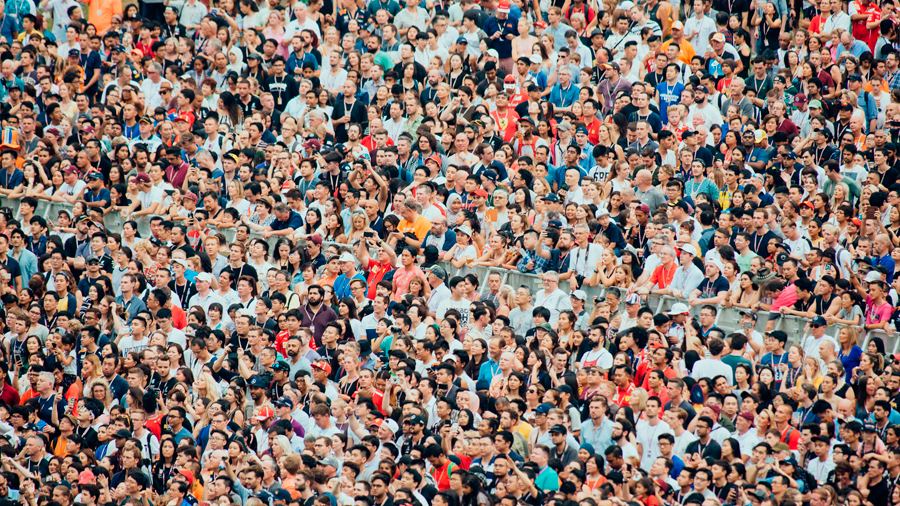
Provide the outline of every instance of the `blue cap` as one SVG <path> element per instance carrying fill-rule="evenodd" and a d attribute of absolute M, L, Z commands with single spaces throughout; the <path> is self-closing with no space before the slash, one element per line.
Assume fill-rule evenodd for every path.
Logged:
<path fill-rule="evenodd" d="M 68 56 L 70 57 L 75 56 L 80 57 L 81 52 L 77 49 L 70 49 L 68 52 Z"/>
<path fill-rule="evenodd" d="M 545 414 L 549 413 L 549 411 L 555 407 L 555 406 L 549 403 L 541 403 L 536 409 L 535 407 L 535 412 L 541 414 Z"/>
<path fill-rule="evenodd" d="M 127 51 L 124 45 L 118 44 L 119 45 L 115 45 L 110 51 L 125 52 Z"/>
<path fill-rule="evenodd" d="M 456 44 L 465 43 L 463 44 L 468 44 L 468 42 L 466 38 L 461 36 L 456 40 Z"/>

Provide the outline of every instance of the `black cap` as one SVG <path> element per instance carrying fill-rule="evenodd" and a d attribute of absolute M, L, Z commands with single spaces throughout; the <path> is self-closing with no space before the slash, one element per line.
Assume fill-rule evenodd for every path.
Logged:
<path fill-rule="evenodd" d="M 566 427 L 560 424 L 557 424 L 550 428 L 549 432 L 552 433 L 567 434 L 567 430 Z"/>

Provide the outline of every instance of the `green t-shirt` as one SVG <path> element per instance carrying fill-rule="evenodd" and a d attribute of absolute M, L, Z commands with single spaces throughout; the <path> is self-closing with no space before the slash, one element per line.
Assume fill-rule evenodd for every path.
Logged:
<path fill-rule="evenodd" d="M 535 485 L 538 490 L 546 492 L 550 491 L 554 492 L 559 490 L 559 478 L 557 473 L 552 469 L 547 467 L 539 473 L 535 480 Z"/>
<path fill-rule="evenodd" d="M 722 362 L 728 365 L 732 368 L 732 378 L 730 378 L 731 385 L 733 386 L 736 384 L 736 380 L 734 378 L 734 374 L 736 370 L 738 364 L 746 364 L 752 368 L 752 363 L 747 359 L 741 356 L 731 355 L 730 354 L 725 356 L 721 360 Z"/>

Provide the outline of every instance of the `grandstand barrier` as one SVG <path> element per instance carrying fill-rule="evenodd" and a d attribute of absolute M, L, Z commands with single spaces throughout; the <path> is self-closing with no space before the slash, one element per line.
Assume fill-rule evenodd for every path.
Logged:
<path fill-rule="evenodd" d="M 539 275 L 494 267 L 474 266 L 467 265 L 457 268 L 448 263 L 440 262 L 451 277 L 472 273 L 477 275 L 480 281 L 479 293 L 483 294 L 487 289 L 486 279 L 491 272 L 499 273 L 503 284 L 516 288 L 523 285 L 529 287 L 533 294 L 542 289 L 542 282 Z M 774 329 L 783 331 L 788 335 L 789 344 L 802 344 L 806 340 L 808 319 L 792 316 L 783 316 L 775 321 Z M 716 325 L 728 334 L 740 330 L 740 308 L 718 306 Z M 34 214 L 54 221 L 61 210 L 72 212 L 72 204 L 39 200 Z M 872 337 L 879 337 L 884 340 L 886 351 L 893 353 L 900 351 L 900 340 L 896 334 L 883 331 L 871 331 L 866 333 L 862 345 L 863 349 Z M 658 314 L 668 311 L 679 299 L 669 296 L 650 295 L 645 304 Z M 109 231 L 121 233 L 124 221 L 119 213 L 110 212 L 104 216 L 104 224 Z M 606 288 L 601 286 L 595 287 L 586 287 L 581 288 L 587 295 L 586 308 L 589 312 L 593 306 L 593 298 L 605 299 Z M 150 237 L 149 216 L 143 216 L 136 220 L 140 237 Z M 11 209 L 13 216 L 18 216 L 19 200 L 11 200 L 5 197 L 0 197 L 0 206 Z M 769 312 L 759 311 L 755 331 L 764 332 L 769 318 Z M 235 239 L 236 228 L 229 228 L 218 231 L 213 227 L 209 227 L 214 231 L 223 233 L 229 243 Z M 836 340 L 842 325 L 829 325 L 825 333 Z M 266 239 L 271 252 L 280 237 L 270 237 Z M 702 306 L 691 307 L 691 317 L 697 317 Z M 335 245 L 352 248 L 350 245 L 325 242 L 323 246 Z M 262 238 L 261 234 L 251 230 L 250 238 Z M 568 283 L 564 282 L 559 285 L 564 291 L 568 291 Z M 372 248 L 369 254 L 375 259 L 378 252 Z M 624 309 L 624 301 L 620 301 L 620 309 Z"/>

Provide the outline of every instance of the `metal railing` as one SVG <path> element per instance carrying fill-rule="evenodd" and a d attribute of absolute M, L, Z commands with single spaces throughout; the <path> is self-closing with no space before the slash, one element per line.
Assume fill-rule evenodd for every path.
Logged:
<path fill-rule="evenodd" d="M 501 283 L 515 287 L 526 285 L 534 293 L 543 288 L 540 276 L 502 268 L 479 266 L 474 267 L 466 266 L 457 268 L 448 263 L 440 262 L 451 276 L 473 273 L 481 280 L 486 280 L 491 271 L 501 274 Z M 787 334 L 790 343 L 803 344 L 808 319 L 792 316 L 781 316 L 776 322 L 773 330 L 781 330 Z M 738 308 L 717 306 L 716 326 L 728 333 L 740 330 L 740 316 Z M 72 204 L 39 200 L 35 215 L 54 220 L 60 211 L 65 210 L 72 212 Z M 869 339 L 877 336 L 884 340 L 886 349 L 896 354 L 900 348 L 900 340 L 897 335 L 881 331 L 868 331 L 862 344 L 864 349 Z M 675 303 L 684 300 L 669 296 L 650 295 L 646 303 L 657 314 L 670 310 Z M 593 298 L 605 299 L 606 288 L 601 286 L 593 287 L 585 286 L 581 288 L 587 295 L 586 308 L 589 312 L 593 307 Z M 121 233 L 124 221 L 119 213 L 111 212 L 104 216 L 104 224 L 108 230 Z M 135 220 L 138 226 L 139 235 L 145 238 L 151 235 L 149 227 L 150 216 L 142 216 Z M 18 215 L 19 200 L 11 200 L 5 197 L 0 197 L 0 207 L 7 207 L 11 209 L 14 217 Z M 755 330 L 765 331 L 768 320 L 769 312 L 759 310 Z M 222 233 L 229 243 L 235 239 L 236 228 L 228 228 L 220 231 L 210 227 L 214 231 Z M 838 333 L 842 325 L 829 325 L 825 334 L 837 339 Z M 272 250 L 280 237 L 270 237 L 265 239 Z M 691 307 L 691 316 L 698 316 L 702 306 Z M 483 294 L 487 287 L 487 282 L 481 282 L 479 293 Z M 262 238 L 261 234 L 251 230 L 250 238 Z M 369 255 L 376 259 L 376 251 L 372 250 Z M 338 245 L 346 247 L 353 249 L 350 245 Z"/>

